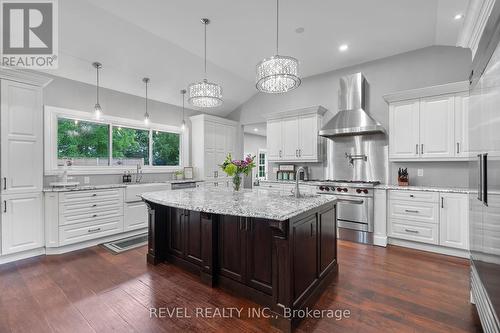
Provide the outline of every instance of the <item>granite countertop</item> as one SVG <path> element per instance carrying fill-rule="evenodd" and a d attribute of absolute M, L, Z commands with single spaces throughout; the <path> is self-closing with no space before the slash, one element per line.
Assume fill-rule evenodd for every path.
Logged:
<path fill-rule="evenodd" d="M 175 183 L 198 182 L 203 182 L 203 180 L 195 179 L 185 179 L 181 180 L 175 180 L 152 182 L 143 182 L 137 183 L 133 182 L 129 183 L 107 184 L 95 185 L 81 185 L 70 187 L 45 187 L 42 192 L 66 192 L 75 191 L 96 190 L 105 189 L 120 188 L 124 188 L 128 186 L 134 186 L 154 184 L 171 184 Z"/>
<path fill-rule="evenodd" d="M 461 193 L 468 194 L 474 191 L 468 188 L 462 187 L 450 187 L 428 186 L 402 186 L 386 184 L 380 184 L 374 187 L 377 189 L 396 190 L 426 191 L 429 192 L 456 193 Z"/>
<path fill-rule="evenodd" d="M 337 200 L 335 196 L 323 195 L 311 195 L 298 199 L 292 196 L 288 193 L 280 193 L 263 189 L 244 189 L 239 192 L 235 192 L 231 189 L 201 189 L 187 189 L 172 191 L 161 191 L 145 193 L 140 196 L 145 200 L 158 204 L 183 209 L 217 214 L 259 218 L 269 219 L 283 221 L 294 217 L 304 212 L 321 206 L 327 203 L 333 203 Z"/>

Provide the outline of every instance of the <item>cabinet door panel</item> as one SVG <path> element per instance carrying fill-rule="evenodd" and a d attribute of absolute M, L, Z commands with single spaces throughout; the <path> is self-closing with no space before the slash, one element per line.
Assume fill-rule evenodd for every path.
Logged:
<path fill-rule="evenodd" d="M 148 225 L 148 213 L 146 204 L 143 202 L 138 202 L 134 203 L 127 203 L 125 207 L 124 222 L 124 231 L 137 230 L 135 229 L 146 228 Z"/>
<path fill-rule="evenodd" d="M 169 235 L 168 240 L 168 246 L 169 252 L 178 256 L 184 256 L 183 241 L 183 226 L 184 210 L 175 208 L 170 208 L 169 228 L 170 228 L 168 235 Z"/>
<path fill-rule="evenodd" d="M 247 282 L 249 286 L 271 295 L 272 293 L 272 232 L 266 220 L 260 219 L 248 219 L 247 244 Z"/>
<path fill-rule="evenodd" d="M 227 277 L 243 283 L 245 280 L 245 262 L 241 259 L 245 257 L 245 252 L 246 248 L 245 235 L 243 230 L 244 218 L 225 215 L 220 217 L 219 230 L 219 258 L 220 274 Z"/>
<path fill-rule="evenodd" d="M 440 245 L 464 249 L 468 249 L 468 200 L 467 195 L 463 194 L 447 193 L 441 193 L 440 224 Z"/>
<path fill-rule="evenodd" d="M 331 209 L 320 213 L 319 218 L 319 224 L 320 232 L 319 230 L 320 240 L 320 275 L 334 262 L 336 261 L 336 225 L 335 208 Z"/>
<path fill-rule="evenodd" d="M 389 120 L 390 126 L 389 133 L 390 137 L 389 148 L 389 152 L 390 158 L 417 158 L 419 155 L 419 100 L 414 100 L 412 101 L 405 101 L 391 104 L 389 110 Z"/>
<path fill-rule="evenodd" d="M 464 95 L 459 95 L 455 96 L 455 145 L 454 149 L 455 151 L 455 156 L 460 157 L 467 157 L 469 150 L 468 133 L 468 129 L 469 99 L 468 94 Z"/>
<path fill-rule="evenodd" d="M 192 211 L 188 211 L 184 217 L 184 225 L 186 248 L 186 258 L 190 261 L 201 265 L 202 261 L 202 230 L 201 216 L 200 212 Z"/>
<path fill-rule="evenodd" d="M 455 144 L 454 139 L 454 96 L 445 97 L 440 96 L 438 97 L 422 99 L 420 106 L 420 153 L 422 158 L 440 158 L 453 157 Z"/>
<path fill-rule="evenodd" d="M 312 215 L 299 222 L 295 223 L 292 228 L 293 246 L 293 279 L 294 283 L 293 290 L 294 294 L 293 298 L 294 302 L 301 298 L 308 288 L 317 281 L 318 272 L 317 261 L 318 257 L 317 252 L 317 226 L 316 215 Z"/>
<path fill-rule="evenodd" d="M 1 226 L 2 248 L 2 254 L 5 255 L 37 248 L 42 247 L 43 243 L 42 194 L 37 192 L 36 194 L 23 194 L 8 196 L 2 196 L 2 221 Z"/>
<path fill-rule="evenodd" d="M 267 122 L 267 138 L 268 160 L 280 160 L 282 156 L 282 124 L 281 120 L 271 120 Z"/>
<path fill-rule="evenodd" d="M 217 130 L 215 124 L 210 122 L 205 122 L 204 125 L 205 131 L 204 136 L 205 134 L 205 140 L 204 145 L 205 143 L 205 149 L 215 149 L 216 147 L 216 134 Z M 196 135 L 196 132 L 192 134 Z"/>
<path fill-rule="evenodd" d="M 234 126 L 226 126 L 226 141 L 225 139 L 226 145 L 226 154 L 232 154 L 234 159 L 236 157 L 235 154 L 235 150 L 237 138 L 236 129 Z"/>
<path fill-rule="evenodd" d="M 205 177 L 208 178 L 214 178 L 215 176 L 215 165 L 216 155 L 215 150 L 205 150 L 205 164 L 204 168 L 205 172 Z"/>
<path fill-rule="evenodd" d="M 318 125 L 317 115 L 308 115 L 306 116 L 300 116 L 299 119 L 299 159 L 305 160 L 312 159 L 317 159 L 318 149 Z"/>
<path fill-rule="evenodd" d="M 215 149 L 218 151 L 225 151 L 226 149 L 226 126 L 221 124 L 216 124 L 215 135 Z"/>
<path fill-rule="evenodd" d="M 1 190 L 3 194 L 27 193 L 41 191 L 42 187 L 43 162 L 42 131 L 42 111 L 41 92 L 40 88 L 20 83 L 1 80 L 1 111 L 0 120 L 2 149 L 1 150 L 1 165 L 2 183 Z"/>
<path fill-rule="evenodd" d="M 283 132 L 283 160 L 298 160 L 298 155 L 299 143 L 298 128 L 299 124 L 298 117 L 289 117 L 291 118 L 286 118 L 282 120 Z"/>

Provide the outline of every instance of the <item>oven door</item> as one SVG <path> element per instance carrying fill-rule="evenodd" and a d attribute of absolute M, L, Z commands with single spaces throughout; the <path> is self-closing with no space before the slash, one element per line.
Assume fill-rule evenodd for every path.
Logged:
<path fill-rule="evenodd" d="M 338 196 L 337 209 L 337 217 L 338 227 L 369 232 L 373 232 L 373 198 L 369 197 L 347 196 Z"/>

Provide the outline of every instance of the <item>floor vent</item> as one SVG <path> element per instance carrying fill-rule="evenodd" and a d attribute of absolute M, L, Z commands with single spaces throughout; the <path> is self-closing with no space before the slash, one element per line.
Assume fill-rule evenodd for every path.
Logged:
<path fill-rule="evenodd" d="M 118 254 L 128 250 L 143 246 L 147 244 L 148 240 L 148 234 L 146 233 L 135 236 L 131 237 L 117 240 L 112 242 L 102 244 L 102 246 L 114 254 Z"/>

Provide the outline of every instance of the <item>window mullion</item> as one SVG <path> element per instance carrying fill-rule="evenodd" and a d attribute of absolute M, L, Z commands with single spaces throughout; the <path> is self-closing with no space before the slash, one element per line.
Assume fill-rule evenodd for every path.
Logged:
<path fill-rule="evenodd" d="M 112 166 L 112 158 L 113 154 L 112 150 L 113 144 L 113 134 L 112 136 L 113 129 L 113 125 L 111 124 L 108 125 L 109 136 L 109 140 L 108 157 L 108 166 Z"/>
<path fill-rule="evenodd" d="M 148 156 L 149 162 L 149 166 L 153 166 L 153 131 L 154 130 L 150 129 L 149 134 L 149 152 Z"/>

